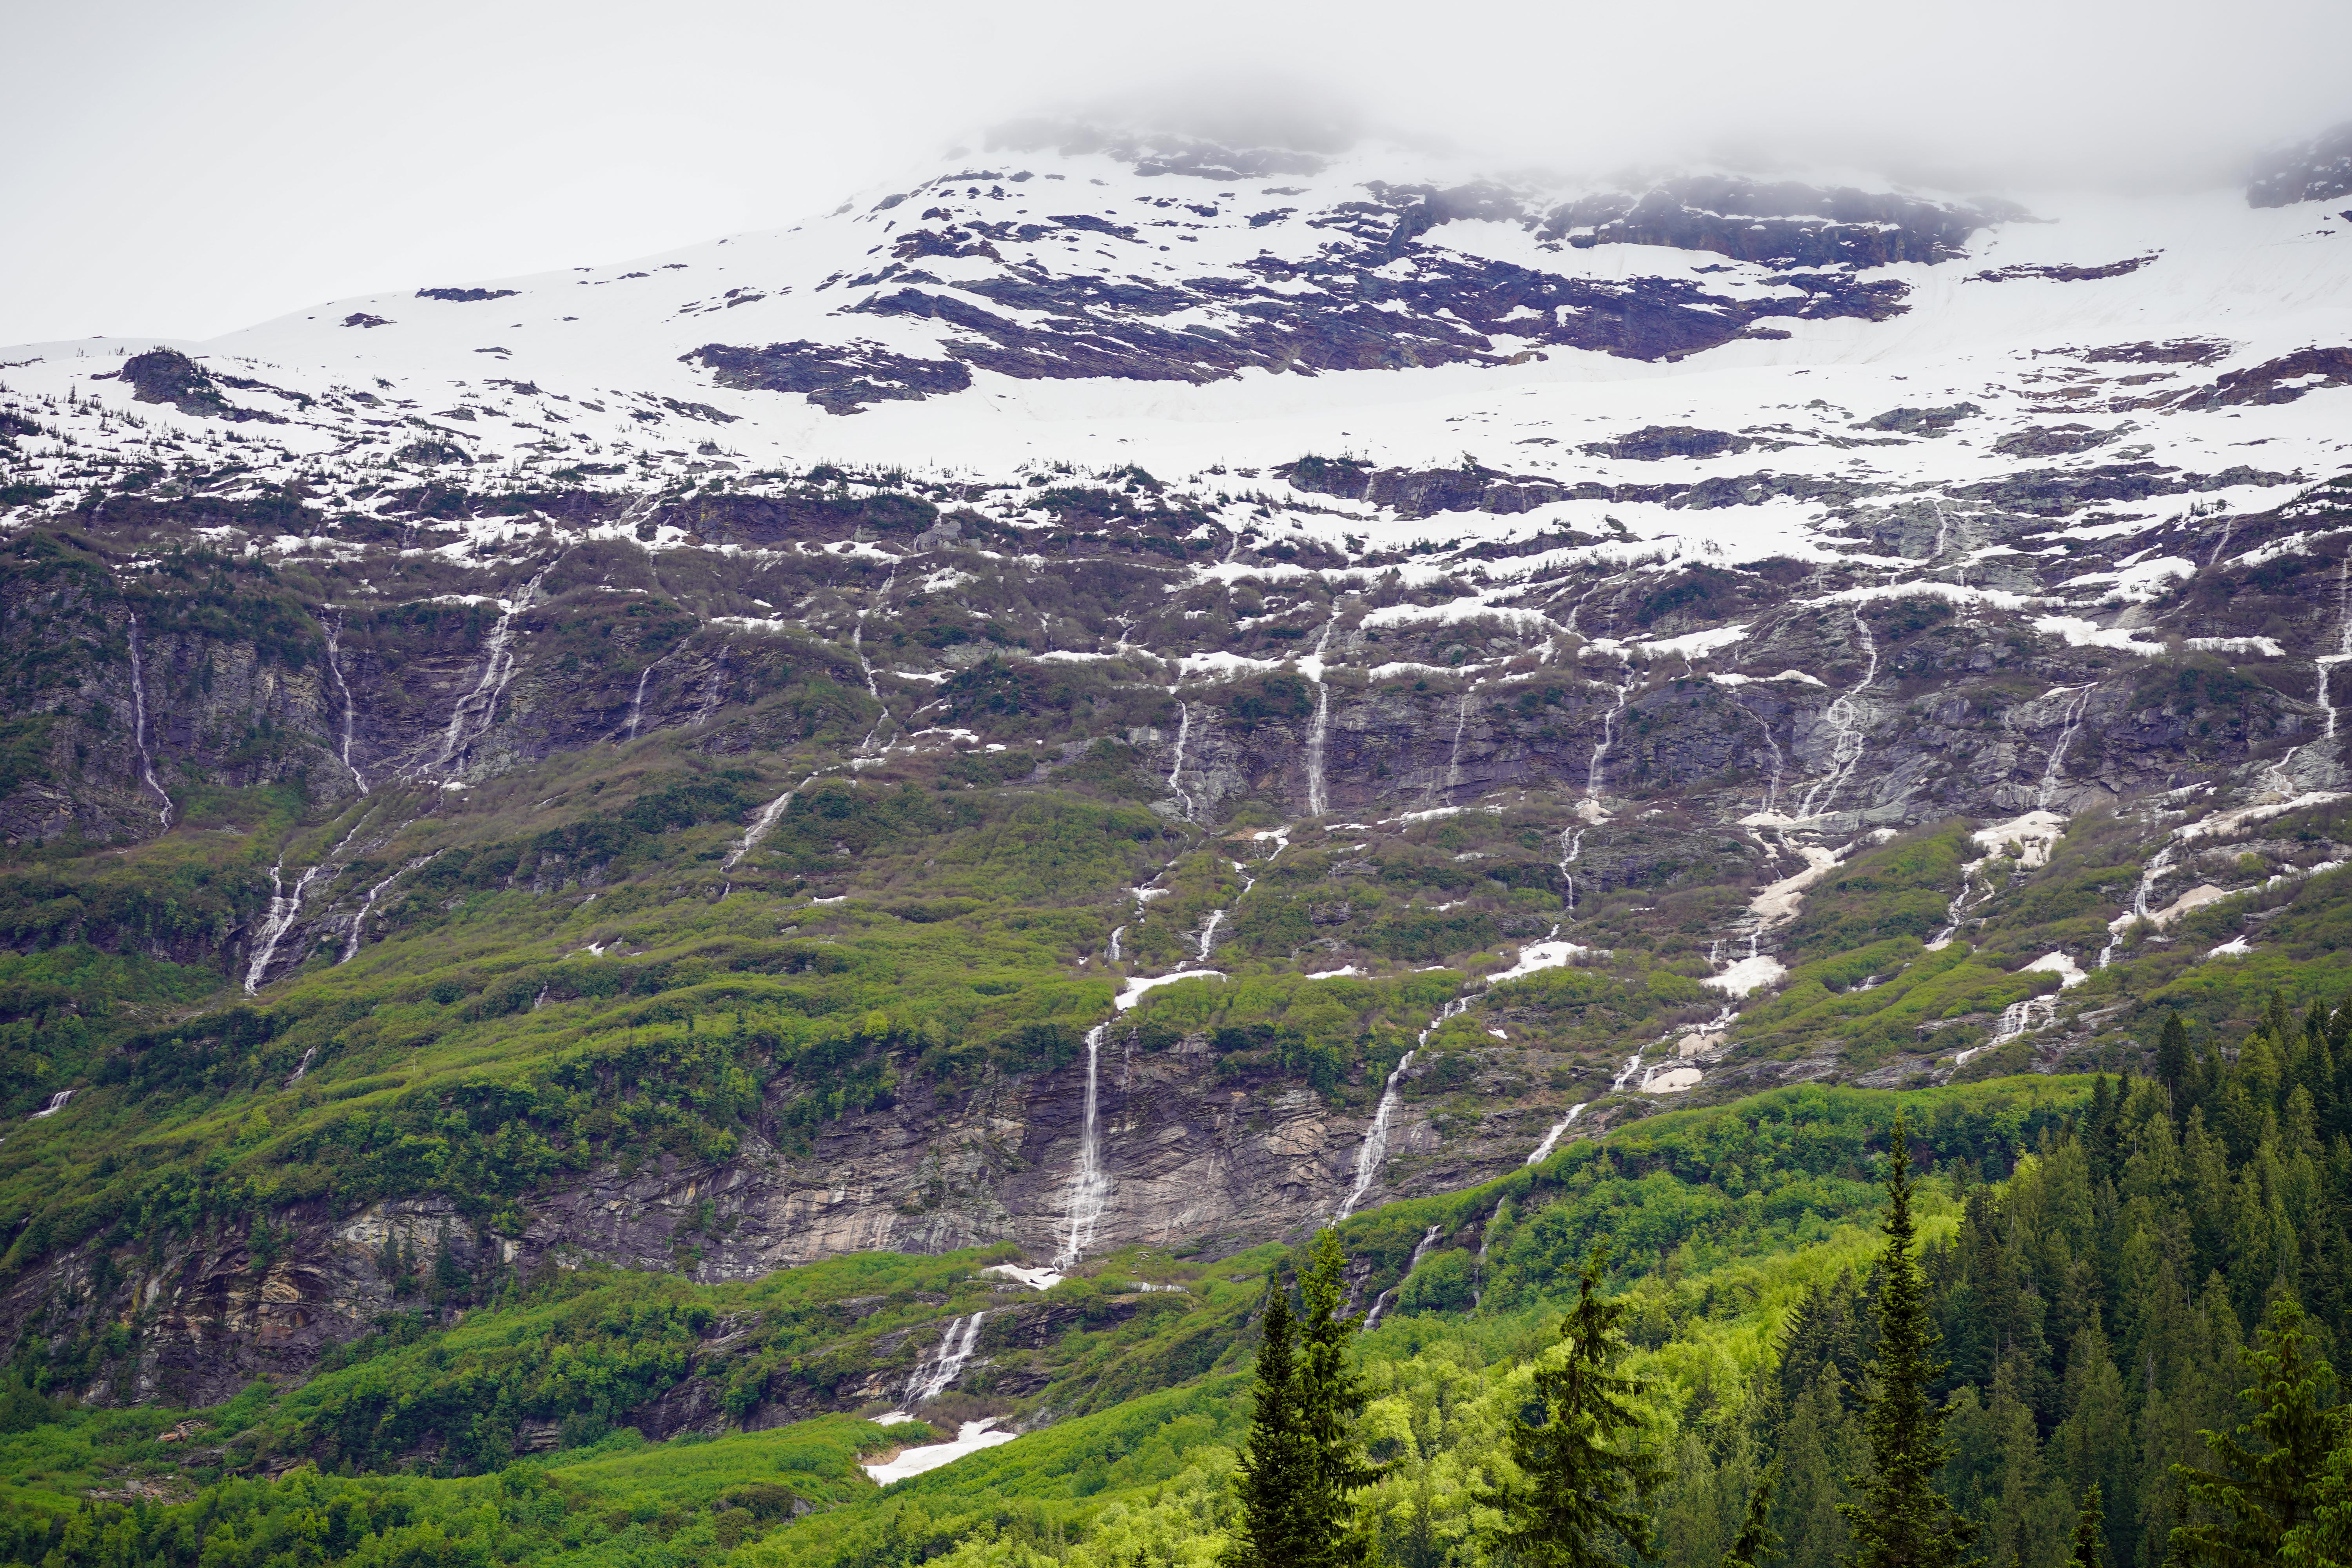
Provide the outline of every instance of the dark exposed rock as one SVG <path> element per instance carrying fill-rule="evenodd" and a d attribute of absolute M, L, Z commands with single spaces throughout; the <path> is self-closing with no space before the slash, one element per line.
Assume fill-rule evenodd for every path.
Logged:
<path fill-rule="evenodd" d="M 2311 141 L 2291 148 L 2264 161 L 2252 174 L 2247 188 L 2248 204 L 2254 207 L 2274 207 L 2352 195 L 2352 121 L 2336 127 Z"/>
<path fill-rule="evenodd" d="M 1892 431 L 1933 437 L 1944 434 L 1963 419 L 1982 414 L 1982 409 L 1975 404 L 1964 402 L 1957 405 L 1933 408 L 1897 407 L 1863 421 L 1860 427 L 1883 431 Z"/>
<path fill-rule="evenodd" d="M 898 354 L 870 342 L 827 346 L 804 340 L 755 349 L 709 343 L 680 358 L 709 366 L 720 385 L 736 388 L 803 393 L 811 402 L 835 415 L 854 414 L 869 403 L 912 399 L 964 390 L 971 384 L 969 369 L 954 361 L 929 361 Z"/>
<path fill-rule="evenodd" d="M 2071 455 L 2093 449 L 2114 440 L 2128 426 L 2102 431 L 2084 425 L 2072 423 L 2052 426 L 2036 426 L 2006 435 L 1994 443 L 1993 451 L 2005 456 L 2046 458 Z"/>
<path fill-rule="evenodd" d="M 1897 262 L 1935 263 L 1962 255 L 1965 243 L 1979 228 L 2025 216 L 2008 203 L 1967 209 L 1848 188 L 1826 190 L 1793 184 L 1765 184 L 1736 178 L 1710 177 L 1666 182 L 1638 196 L 1603 194 L 1564 205 L 1546 216 L 1540 234 L 1581 247 L 1614 243 L 1669 246 L 1774 265 L 1874 267 Z"/>
<path fill-rule="evenodd" d="M 365 312 L 353 312 L 346 317 L 340 324 L 344 327 L 372 328 L 393 323 L 388 319 Z"/>
<path fill-rule="evenodd" d="M 1579 449 L 1587 456 L 1641 461 L 1654 461 L 1672 458 L 1706 458 L 1746 451 L 1756 444 L 1753 440 L 1728 433 L 1689 426 L 1650 426 L 1600 443 L 1585 444 Z"/>
<path fill-rule="evenodd" d="M 1997 282 L 2024 279 L 2036 279 L 2071 282 L 2105 279 L 2126 275 L 2158 259 L 2158 252 L 2102 265 L 2082 266 L 2057 264 L 2021 264 L 1980 271 L 1972 275 L 1971 280 Z"/>
<path fill-rule="evenodd" d="M 2259 365 L 2223 374 L 2211 387 L 2180 402 L 2179 407 L 2204 409 L 2250 404 L 2273 404 L 2295 401 L 2312 390 L 2352 384 L 2352 348 L 2312 348 L 2266 362 Z"/>
<path fill-rule="evenodd" d="M 476 302 L 519 295 L 520 290 L 508 289 L 459 288 L 442 287 L 419 289 L 414 297 L 453 302 Z"/>
<path fill-rule="evenodd" d="M 2185 338 L 2158 342 L 2142 342 L 2105 346 L 2082 354 L 2088 363 L 2211 363 L 2231 353 L 2234 345 L 2223 340 Z"/>
<path fill-rule="evenodd" d="M 285 423 L 285 417 L 269 412 L 243 408 L 228 402 L 211 375 L 189 357 L 174 350 L 158 348 L 126 360 L 120 376 L 132 387 L 135 402 L 168 404 L 185 415 L 239 422 Z"/>

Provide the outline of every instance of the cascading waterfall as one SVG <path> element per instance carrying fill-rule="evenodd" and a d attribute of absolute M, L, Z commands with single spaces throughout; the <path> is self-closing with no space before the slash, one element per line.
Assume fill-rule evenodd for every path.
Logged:
<path fill-rule="evenodd" d="M 1549 1129 L 1537 1148 L 1524 1163 L 1528 1165 L 1538 1164 L 1551 1154 L 1562 1136 L 1576 1121 L 1589 1102 L 1580 1102 L 1570 1107 L 1563 1119 Z"/>
<path fill-rule="evenodd" d="M 1112 929 L 1108 936 L 1107 962 L 1115 964 L 1122 961 L 1120 939 L 1126 928 L 1122 925 Z"/>
<path fill-rule="evenodd" d="M 282 878 L 283 854 L 269 871 L 272 891 L 270 905 L 260 929 L 243 984 L 246 994 L 257 994 L 282 938 L 298 918 L 305 891 L 328 863 L 324 860 L 302 872 L 290 893 L 283 891 Z"/>
<path fill-rule="evenodd" d="M 1180 722 L 1171 767 L 1167 778 L 1168 785 L 1180 801 L 1184 820 L 1193 821 L 1195 807 L 1192 796 L 1182 788 L 1181 782 L 1189 740 L 1191 719 L 1189 703 L 1179 700 Z M 1174 695 L 1175 688 L 1171 687 L 1171 695 Z"/>
<path fill-rule="evenodd" d="M 1051 1266 L 1057 1271 L 1067 1271 L 1091 1245 L 1108 1204 L 1110 1183 L 1099 1158 L 1098 1115 L 1099 1047 L 1108 1024 L 1096 1026 L 1086 1037 L 1087 1069 L 1079 1159 L 1067 1202 L 1065 1237 Z"/>
<path fill-rule="evenodd" d="M 1449 802 L 1462 783 L 1460 758 L 1475 686 L 1475 682 L 1462 692 L 1457 706 L 1457 722 L 1452 737 L 1446 771 L 1442 787 L 1433 780 L 1424 797 L 1424 805 L 1435 805 L 1441 792 Z"/>
<path fill-rule="evenodd" d="M 54 1092 L 43 1108 L 30 1114 L 27 1120 L 37 1120 L 54 1116 L 63 1110 L 77 1093 L 77 1089 L 68 1089 Z"/>
<path fill-rule="evenodd" d="M 2338 648 L 2335 654 L 2320 656 L 2315 662 L 2317 680 L 2315 700 L 2324 712 L 2324 739 L 2333 741 L 2336 731 L 2336 710 L 2330 699 L 2330 675 L 2334 665 L 2352 660 L 2352 555 L 2347 555 L 2339 567 L 2339 626 Z"/>
<path fill-rule="evenodd" d="M 129 620 L 131 687 L 134 699 L 134 742 L 140 762 L 142 781 L 160 802 L 159 817 L 162 830 L 169 831 L 173 812 L 172 801 L 155 776 L 147 738 L 148 707 L 144 678 L 142 628 L 135 614 Z"/>
<path fill-rule="evenodd" d="M 1601 735 L 1593 747 L 1588 764 L 1588 778 L 1584 792 L 1585 800 L 1596 805 L 1600 799 L 1606 755 L 1613 745 L 1617 721 L 1628 704 L 1632 691 L 1639 678 L 1639 672 L 1629 657 L 1625 656 L 1627 666 L 1622 682 L 1617 687 L 1613 704 L 1604 717 Z"/>
<path fill-rule="evenodd" d="M 490 728 L 499 701 L 516 670 L 513 646 L 517 620 L 532 605 L 541 583 L 556 563 L 551 563 L 528 580 L 517 600 L 502 602 L 500 616 L 485 641 L 485 664 L 476 688 L 457 700 L 438 754 L 425 771 L 436 773 L 462 759 Z"/>
<path fill-rule="evenodd" d="M 1772 812 L 1780 785 L 1785 771 L 1785 759 L 1769 721 L 1742 704 L 1734 704 L 1755 720 L 1762 734 L 1771 759 L 1766 791 L 1759 806 L 1761 812 L 1768 814 Z"/>
<path fill-rule="evenodd" d="M 2178 845 L 2169 840 L 2144 865 L 2142 876 L 2135 890 L 2131 915 L 2111 924 L 2109 939 L 2098 956 L 2096 967 L 2102 970 L 2107 968 L 2123 935 L 2134 920 L 2144 921 L 2150 918 L 2151 895 L 2155 886 L 2171 869 Z"/>
<path fill-rule="evenodd" d="M 352 961 L 361 946 L 365 921 L 381 896 L 401 877 L 426 863 L 432 857 L 421 857 L 411 860 L 372 887 L 364 896 L 361 907 L 352 918 L 343 951 L 337 962 L 338 966 Z"/>
<path fill-rule="evenodd" d="M 355 702 L 341 667 L 339 640 L 342 624 L 340 616 L 325 637 L 328 668 L 342 700 L 343 709 L 340 747 L 340 760 L 350 773 L 362 794 L 368 793 L 367 782 L 352 760 L 355 722 Z"/>
<path fill-rule="evenodd" d="M 282 1087 L 289 1089 L 303 1079 L 315 1056 L 317 1048 L 315 1044 L 306 1048 L 296 1068 Z"/>
<path fill-rule="evenodd" d="M 1321 817 L 1328 809 L 1324 762 L 1328 723 L 1328 690 L 1318 682 L 1317 708 L 1308 732 L 1306 759 L 1307 780 L 1307 812 L 1310 816 Z"/>
<path fill-rule="evenodd" d="M 1391 1121 L 1401 1099 L 1401 1087 L 1405 1075 L 1421 1048 L 1439 1026 L 1468 1007 L 1467 997 L 1447 1003 L 1437 1016 L 1418 1034 L 1415 1047 L 1403 1054 L 1387 1079 L 1372 1121 L 1359 1149 L 1352 1188 L 1338 1212 L 1334 1223 L 1344 1221 L 1351 1215 L 1376 1178 L 1387 1151 Z"/>
<path fill-rule="evenodd" d="M 871 606 L 857 611 L 853 630 L 852 647 L 860 666 L 867 690 L 880 710 L 874 725 L 860 743 L 856 755 L 863 757 L 873 755 L 876 741 L 892 716 L 880 694 L 874 668 L 864 653 L 862 644 L 863 626 L 871 612 Z M 894 563 L 879 593 L 886 607 L 895 578 L 896 567 Z"/>
<path fill-rule="evenodd" d="M 1925 945 L 1927 951 L 1938 950 L 1953 939 L 1962 921 L 1975 878 L 1990 858 L 1985 857 L 1962 864 L 1960 888 L 1948 906 L 1948 923 Z"/>
<path fill-rule="evenodd" d="M 1612 1083 L 1610 1093 L 1621 1092 L 1627 1082 L 1641 1069 L 1643 1053 L 1638 1049 L 1630 1058 Z"/>
<path fill-rule="evenodd" d="M 934 1355 L 919 1364 L 905 1397 L 909 1410 L 944 1393 L 962 1372 L 973 1353 L 986 1311 L 979 1311 L 967 1318 L 952 1318 Z"/>
<path fill-rule="evenodd" d="M 2036 809 L 2048 809 L 2056 787 L 2063 758 L 2083 721 L 2091 697 L 2095 689 L 2095 682 L 2074 689 L 2076 695 L 2070 704 L 2062 726 L 2061 733 L 2049 755 L 2037 795 Z M 2057 689 L 2044 695 L 2059 695 Z"/>
<path fill-rule="evenodd" d="M 647 664 L 641 673 L 635 689 L 622 734 L 623 741 L 633 741 L 637 734 L 641 721 L 643 704 L 651 674 L 672 655 L 665 654 Z"/>
<path fill-rule="evenodd" d="M 1864 678 L 1857 685 L 1832 700 L 1823 714 L 1835 731 L 1831 752 L 1832 772 L 1810 789 L 1800 805 L 1797 815 L 1801 818 L 1815 816 L 1817 805 L 1832 805 L 1838 792 L 1851 775 L 1865 750 L 1859 697 L 1874 683 L 1880 659 L 1874 635 L 1857 608 L 1849 612 L 1865 650 L 1866 663 Z"/>
<path fill-rule="evenodd" d="M 1562 855 L 1559 866 L 1563 880 L 1563 923 L 1573 920 L 1576 907 L 1576 891 L 1574 877 L 1568 868 L 1578 858 L 1584 829 L 1580 826 L 1561 830 Z M 1556 937 L 1560 928 L 1556 924 L 1551 933 Z"/>
<path fill-rule="evenodd" d="M 1949 531 L 1949 521 L 1941 498 L 1931 498 L 1931 506 L 1937 520 L 1937 530 L 1929 558 L 1930 563 L 1941 559 L 1946 551 Z"/>
<path fill-rule="evenodd" d="M 1378 1297 L 1365 1317 L 1361 1331 L 1369 1334 L 1376 1326 L 1381 1317 L 1400 1294 L 1403 1285 L 1444 1233 L 1444 1226 L 1440 1222 L 1430 1225 L 1416 1247 L 1398 1284 Z"/>
<path fill-rule="evenodd" d="M 800 790 L 805 787 L 816 776 L 814 773 L 765 805 L 755 817 L 743 837 L 720 862 L 719 868 L 722 873 L 730 869 L 743 859 L 772 829 Z"/>

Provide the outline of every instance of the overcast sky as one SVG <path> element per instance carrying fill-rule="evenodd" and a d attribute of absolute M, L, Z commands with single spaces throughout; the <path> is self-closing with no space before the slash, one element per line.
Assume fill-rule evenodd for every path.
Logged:
<path fill-rule="evenodd" d="M 2029 190 L 2086 182 L 2158 189 L 2226 183 L 2253 149 L 2352 118 L 2352 5 L 2341 0 L 1874 0 L 1874 4 L 1693 0 L 1391 3 L 1195 0 L 1149 6 L 1056 0 L 810 5 L 412 0 L 364 6 L 329 0 L 0 0 L 0 344 L 123 331 L 205 337 L 341 295 L 610 261 L 829 209 L 854 190 L 916 170 L 991 121 L 1064 106 L 1293 109 L 1449 139 L 1495 163 L 1596 170 L 1699 156 L 1781 167 L 1832 159 L 1968 189 Z"/>

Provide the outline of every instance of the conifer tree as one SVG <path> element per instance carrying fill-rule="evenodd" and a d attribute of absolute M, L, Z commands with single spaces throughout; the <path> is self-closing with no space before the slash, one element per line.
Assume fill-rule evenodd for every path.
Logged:
<path fill-rule="evenodd" d="M 2178 1101 L 2182 1093 L 2190 1063 L 2190 1054 L 2187 1031 L 2178 1013 L 2168 1014 L 2159 1033 L 2157 1055 L 2157 1077 Z"/>
<path fill-rule="evenodd" d="M 1930 1402 L 1928 1391 L 1948 1364 L 1934 1358 L 1938 1337 L 1928 1314 L 1925 1283 L 1913 1251 L 1916 1230 L 1911 1210 L 1915 1192 L 1905 1114 L 1899 1108 L 1891 1131 L 1886 1181 L 1887 1210 L 1881 1227 L 1887 1239 L 1881 1258 L 1878 1304 L 1880 1336 L 1866 1398 L 1864 1426 L 1874 1458 L 1870 1475 L 1852 1478 L 1864 1500 L 1840 1506 L 1853 1531 L 1856 1550 L 1843 1560 L 1848 1568 L 1957 1568 L 1977 1528 L 1957 1514 L 1936 1483 L 1950 1450 L 1944 1437 L 1945 1409 Z"/>
<path fill-rule="evenodd" d="M 1537 1371 L 1534 1380 L 1544 1415 L 1539 1425 L 1517 1417 L 1507 1434 L 1510 1456 L 1522 1479 L 1475 1493 L 1477 1501 L 1501 1511 L 1505 1520 L 1489 1533 L 1489 1546 L 1532 1568 L 1616 1568 L 1620 1560 L 1612 1548 L 1619 1541 L 1643 1557 L 1653 1556 L 1653 1520 L 1645 1508 L 1667 1474 L 1663 1460 L 1639 1445 L 1640 1416 L 1629 1402 L 1644 1392 L 1642 1381 L 1610 1370 L 1626 1346 L 1619 1325 L 1627 1310 L 1599 1296 L 1608 1250 L 1605 1243 L 1595 1245 L 1581 1272 L 1579 1302 L 1561 1325 L 1569 1356 L 1563 1365 Z"/>
<path fill-rule="evenodd" d="M 2105 1518 L 2101 1486 L 2095 1480 L 2084 1491 L 2072 1539 L 2068 1568 L 2103 1568 Z"/>
<path fill-rule="evenodd" d="M 2176 1464 L 2172 1472 L 2189 1498 L 2205 1504 L 2216 1518 L 2181 1525 L 2170 1533 L 2174 1555 L 2184 1563 L 2219 1568 L 2252 1568 L 2278 1562 L 2284 1538 L 2313 1524 L 2320 1505 L 2331 1451 L 2346 1441 L 2351 1410 L 2328 1405 L 2334 1378 L 2295 1301 L 2283 1296 L 2273 1301 L 2264 1326 L 2241 1357 L 2257 1383 L 2240 1395 L 2256 1411 L 2233 1435 L 2200 1433 L 2224 1468 L 2215 1472 Z"/>
<path fill-rule="evenodd" d="M 1302 1415 L 1298 1394 L 1297 1327 L 1285 1288 L 1277 1281 L 1270 1285 L 1255 1370 L 1255 1405 L 1249 1432 L 1235 1465 L 1235 1488 L 1243 1510 L 1221 1561 L 1224 1568 L 1292 1568 L 1307 1561 L 1318 1528 L 1310 1515 L 1315 1502 L 1315 1452 Z"/>
<path fill-rule="evenodd" d="M 1780 1555 L 1781 1538 L 1769 1522 L 1778 1477 L 1777 1464 L 1766 1469 L 1750 1491 L 1746 1517 L 1740 1531 L 1724 1555 L 1720 1568 L 1760 1568 L 1762 1564 Z"/>
<path fill-rule="evenodd" d="M 1368 1561 L 1375 1541 L 1371 1530 L 1354 1506 L 1351 1495 L 1375 1481 L 1379 1472 L 1367 1461 L 1356 1427 L 1371 1390 L 1351 1364 L 1350 1342 L 1360 1326 L 1360 1317 L 1343 1315 L 1345 1257 L 1334 1229 L 1325 1226 L 1315 1237 L 1310 1265 L 1299 1282 L 1306 1313 L 1300 1331 L 1297 1366 L 1299 1416 L 1312 1457 L 1317 1534 L 1308 1554 L 1297 1560 L 1297 1568 L 1339 1568 Z"/>

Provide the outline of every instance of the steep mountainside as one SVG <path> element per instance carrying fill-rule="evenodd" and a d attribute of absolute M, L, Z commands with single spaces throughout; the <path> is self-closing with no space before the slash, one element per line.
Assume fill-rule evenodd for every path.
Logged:
<path fill-rule="evenodd" d="M 936 175 L 802 225 L 626 266 L 334 302 L 211 343 L 107 341 L 9 350 L 0 372 L 0 889 L 8 1132 L 0 1144 L 0 1335 L 92 1401 L 225 1400 L 261 1373 L 299 1377 L 427 1287 L 449 1304 L 560 1268 L 666 1268 L 729 1290 L 850 1253 L 991 1249 L 1041 1359 L 1068 1324 L 1030 1289 L 1136 1247 L 1208 1263 L 1400 1199 L 1471 1190 L 1656 1110 L 1804 1083 L 1897 1088 L 2142 1062 L 2165 1018 L 2241 1028 L 2272 991 L 2332 1000 L 2352 795 L 2338 723 L 2352 674 L 2352 218 L 2326 140 L 2237 193 L 2137 200 L 2053 193 L 2008 199 L 1707 173 L 1595 185 L 1491 177 L 1388 148 L 1326 156 L 1032 127 Z M 651 1434 L 872 1405 L 896 1377 L 835 1367 L 644 1415 Z"/>

